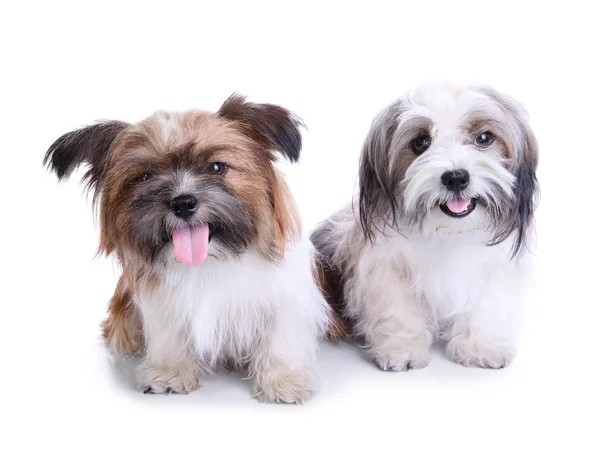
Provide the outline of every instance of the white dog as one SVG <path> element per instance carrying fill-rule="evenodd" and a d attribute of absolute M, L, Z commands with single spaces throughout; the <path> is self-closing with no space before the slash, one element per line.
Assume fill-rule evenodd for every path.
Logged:
<path fill-rule="evenodd" d="M 434 340 L 443 340 L 450 359 L 465 365 L 498 368 L 506 366 L 515 355 L 514 322 L 518 304 L 519 288 L 538 190 L 535 172 L 538 158 L 536 141 L 527 123 L 527 115 L 518 103 L 490 88 L 475 86 L 465 88 L 443 84 L 419 87 L 385 108 L 375 120 L 364 145 L 360 166 L 360 191 L 358 199 L 319 225 L 311 237 L 319 252 L 321 285 L 326 296 L 341 317 L 344 326 L 359 340 L 381 369 L 398 371 L 427 366 L 429 359 L 429 347 Z"/>

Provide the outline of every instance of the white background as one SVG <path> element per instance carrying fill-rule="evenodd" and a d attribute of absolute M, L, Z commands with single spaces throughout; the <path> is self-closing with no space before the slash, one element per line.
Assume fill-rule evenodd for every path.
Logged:
<path fill-rule="evenodd" d="M 231 446 L 264 448 L 545 448 L 548 444 L 577 449 L 598 448 L 598 379 L 599 249 L 598 192 L 600 188 L 598 13 L 578 2 L 479 2 L 366 2 L 359 7 L 346 3 L 275 2 L 271 4 L 214 2 L 137 3 L 103 1 L 95 2 L 3 2 L 0 11 L 0 76 L 2 279 L 0 286 L 0 388 L 0 448 L 17 448 L 218 448 Z M 437 348 L 427 369 L 402 373 L 383 373 L 351 346 L 324 346 L 319 361 L 321 392 L 304 406 L 261 405 L 251 398 L 251 384 L 234 374 L 207 377 L 200 390 L 188 396 L 145 396 L 133 389 L 126 368 L 112 362 L 100 343 L 99 326 L 120 271 L 114 262 L 94 257 L 98 231 L 93 220 L 90 200 L 83 197 L 77 177 L 60 184 L 42 168 L 43 153 L 59 135 L 98 119 L 140 120 L 156 109 L 216 108 L 234 90 L 249 95 L 250 100 L 283 104 L 301 116 L 308 126 L 301 164 L 287 171 L 308 229 L 350 199 L 355 187 L 358 155 L 371 120 L 379 109 L 418 83 L 431 79 L 488 83 L 525 103 L 541 148 L 539 175 L 543 199 L 537 214 L 539 243 L 534 288 L 527 299 L 527 319 L 519 355 L 510 368 L 499 371 L 463 368 L 448 361 Z"/>

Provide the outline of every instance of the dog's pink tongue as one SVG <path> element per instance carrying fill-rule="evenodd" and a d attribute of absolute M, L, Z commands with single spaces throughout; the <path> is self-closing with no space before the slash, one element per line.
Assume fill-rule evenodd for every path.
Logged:
<path fill-rule="evenodd" d="M 196 266 L 202 264 L 207 256 L 209 239 L 209 227 L 205 224 L 192 227 L 188 226 L 174 229 L 172 234 L 172 238 L 177 258 L 180 262 L 187 265 Z"/>
<path fill-rule="evenodd" d="M 450 211 L 456 214 L 458 214 L 466 210 L 470 202 L 471 201 L 466 199 L 460 198 L 454 198 L 448 201 L 447 201 L 446 205 Z"/>

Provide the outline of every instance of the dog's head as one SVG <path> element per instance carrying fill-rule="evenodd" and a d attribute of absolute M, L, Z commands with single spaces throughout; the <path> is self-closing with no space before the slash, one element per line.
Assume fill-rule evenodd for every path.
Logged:
<path fill-rule="evenodd" d="M 374 121 L 365 143 L 361 158 L 359 206 L 361 223 L 367 237 L 371 237 L 379 224 L 396 226 L 401 222 L 422 228 L 429 226 L 449 232 L 470 230 L 484 227 L 491 232 L 489 244 L 494 245 L 514 236 L 513 255 L 517 255 L 525 248 L 527 231 L 532 219 L 538 187 L 535 173 L 538 159 L 536 140 L 527 122 L 527 115 L 518 103 L 490 88 L 476 86 L 465 88 L 441 84 L 420 87 L 385 108 Z"/>
<path fill-rule="evenodd" d="M 281 259 L 286 243 L 297 238 L 300 226 L 294 203 L 283 177 L 275 166 L 277 151 L 293 163 L 299 159 L 301 147 L 300 121 L 286 109 L 274 105 L 249 103 L 242 97 L 234 95 L 225 102 L 216 114 L 196 110 L 181 113 L 159 112 L 136 124 L 113 121 L 104 122 L 65 134 L 50 147 L 44 160 L 60 179 L 67 177 L 80 162 L 90 165 L 85 178 L 100 206 L 101 241 L 100 249 L 108 254 L 115 250 L 120 259 L 138 258 L 153 262 L 159 255 L 171 257 L 174 253 L 181 262 L 192 265 L 201 264 L 208 254 L 220 258 L 237 255 L 253 247 L 270 260 Z"/>

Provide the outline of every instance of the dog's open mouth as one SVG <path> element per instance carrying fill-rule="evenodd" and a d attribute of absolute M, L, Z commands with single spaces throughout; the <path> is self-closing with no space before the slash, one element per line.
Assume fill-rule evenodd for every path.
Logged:
<path fill-rule="evenodd" d="M 177 259 L 184 264 L 194 266 L 198 266 L 204 262 L 208 254 L 208 246 L 210 238 L 209 224 L 199 224 L 197 225 L 186 225 L 174 229 L 172 233 L 172 241 L 174 246 Z"/>
<path fill-rule="evenodd" d="M 467 216 L 475 209 L 476 205 L 476 201 L 474 198 L 468 199 L 464 199 L 459 197 L 455 197 L 440 205 L 440 209 L 447 215 L 454 218 L 462 218 Z"/>

